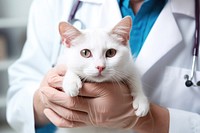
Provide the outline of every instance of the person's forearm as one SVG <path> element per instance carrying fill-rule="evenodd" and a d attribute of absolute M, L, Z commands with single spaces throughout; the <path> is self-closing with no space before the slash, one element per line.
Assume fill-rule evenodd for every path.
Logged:
<path fill-rule="evenodd" d="M 135 126 L 134 126 L 133 130 L 137 132 L 138 133 L 168 133 L 169 131 L 169 113 L 168 109 L 164 108 L 154 104 L 150 104 L 150 110 L 148 114 L 147 115 L 147 116 L 140 118 L 139 119 Z"/>

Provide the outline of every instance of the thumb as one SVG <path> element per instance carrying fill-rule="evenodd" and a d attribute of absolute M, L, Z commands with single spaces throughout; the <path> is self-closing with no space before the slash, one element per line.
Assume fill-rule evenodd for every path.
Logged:
<path fill-rule="evenodd" d="M 67 69 L 66 65 L 62 64 L 58 64 L 60 65 L 57 65 L 53 68 L 59 76 L 64 76 L 67 70 Z"/>

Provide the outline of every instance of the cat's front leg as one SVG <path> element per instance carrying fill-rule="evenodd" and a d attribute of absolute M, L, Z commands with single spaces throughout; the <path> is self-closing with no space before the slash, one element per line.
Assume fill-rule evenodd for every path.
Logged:
<path fill-rule="evenodd" d="M 144 93 L 143 90 L 142 85 L 139 79 L 132 79 L 134 80 L 131 80 L 135 82 L 131 82 L 130 86 L 129 86 L 131 90 L 131 93 L 134 99 L 133 103 L 133 107 L 135 110 L 135 112 L 136 116 L 141 117 L 145 116 L 148 113 L 149 109 L 149 103 L 148 99 Z"/>
<path fill-rule="evenodd" d="M 147 98 L 144 94 L 137 94 L 135 95 L 134 96 L 133 107 L 135 110 L 135 112 L 136 116 L 141 117 L 145 116 L 145 114 L 146 116 L 149 110 L 149 102 Z"/>
<path fill-rule="evenodd" d="M 79 76 L 77 75 L 73 72 L 69 70 L 68 70 L 65 75 L 64 77 L 63 84 L 63 88 L 65 92 L 69 94 L 69 95 L 73 97 L 78 95 L 79 93 L 80 88 L 82 88 L 82 82 Z"/>

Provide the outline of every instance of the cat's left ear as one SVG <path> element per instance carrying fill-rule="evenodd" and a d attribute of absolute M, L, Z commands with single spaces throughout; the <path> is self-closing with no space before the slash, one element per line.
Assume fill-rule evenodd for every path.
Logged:
<path fill-rule="evenodd" d="M 130 33 L 132 26 L 132 21 L 131 17 L 127 16 L 128 17 L 124 17 L 111 31 L 111 35 L 116 39 L 122 43 L 122 44 L 126 45 L 129 43 L 127 43 L 130 37 Z"/>
<path fill-rule="evenodd" d="M 81 35 L 81 32 L 72 25 L 66 22 L 60 22 L 59 27 L 59 31 L 62 38 L 62 43 L 68 47 L 72 46 L 71 45 L 71 41 L 75 39 L 77 37 Z"/>

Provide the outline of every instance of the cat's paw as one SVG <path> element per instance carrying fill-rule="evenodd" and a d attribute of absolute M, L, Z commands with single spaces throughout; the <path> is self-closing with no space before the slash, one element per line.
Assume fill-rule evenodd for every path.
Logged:
<path fill-rule="evenodd" d="M 69 96 L 73 97 L 78 95 L 79 93 L 79 91 L 82 87 L 82 82 L 78 76 L 77 77 L 75 76 L 76 77 L 71 78 L 73 77 L 68 77 L 64 78 L 63 83 L 63 87 L 65 92 L 69 94 Z"/>
<path fill-rule="evenodd" d="M 145 114 L 146 116 L 149 110 L 149 104 L 148 99 L 144 96 L 138 96 L 136 97 L 135 98 L 133 102 L 133 107 L 135 110 L 135 112 L 136 116 L 141 117 L 145 116 Z"/>

